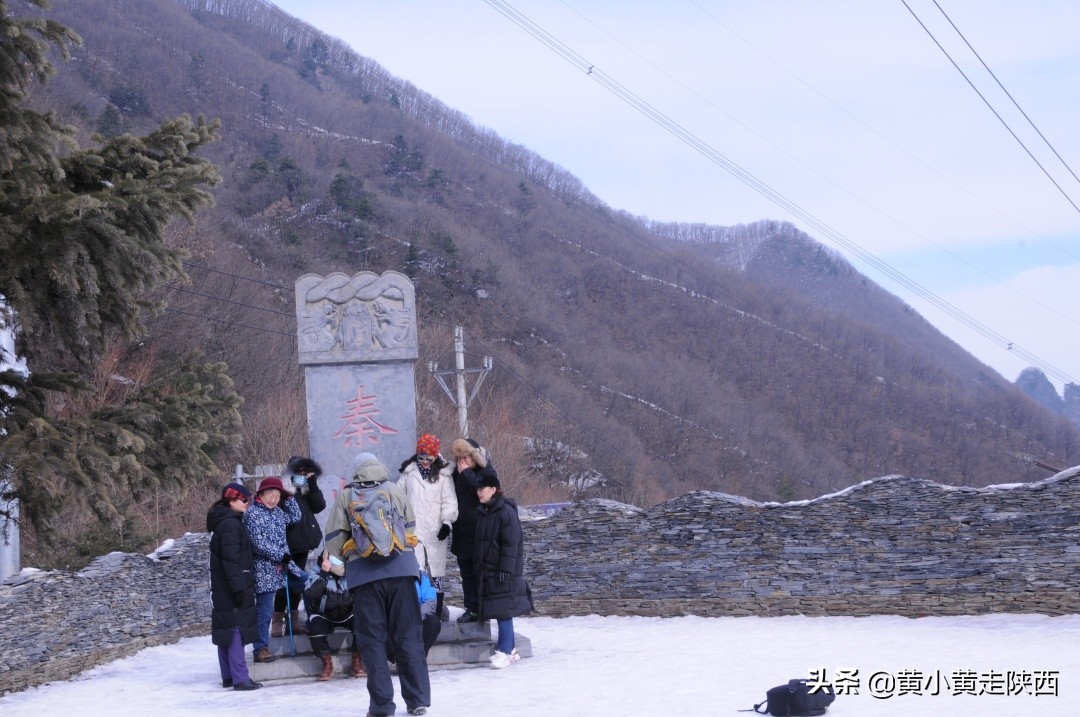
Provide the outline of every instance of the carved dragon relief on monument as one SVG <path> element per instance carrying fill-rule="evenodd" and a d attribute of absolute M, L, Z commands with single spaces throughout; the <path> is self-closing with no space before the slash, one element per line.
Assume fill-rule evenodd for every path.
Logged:
<path fill-rule="evenodd" d="M 380 275 L 368 271 L 349 276 L 343 273 L 333 273 L 325 277 L 309 273 L 296 280 L 295 289 L 298 330 L 298 352 L 300 364 L 307 364 L 409 359 L 418 357 L 417 344 L 414 288 L 408 277 L 396 271 L 388 271 Z"/>

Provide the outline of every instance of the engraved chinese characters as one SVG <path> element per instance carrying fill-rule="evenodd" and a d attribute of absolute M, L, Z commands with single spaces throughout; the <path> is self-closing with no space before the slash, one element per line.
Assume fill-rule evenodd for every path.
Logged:
<path fill-rule="evenodd" d="M 361 452 L 372 452 L 386 465 L 395 465 L 413 452 L 416 436 L 414 366 L 418 353 L 414 287 L 406 275 L 390 270 L 380 275 L 364 271 L 351 276 L 337 272 L 324 277 L 313 274 L 302 275 L 295 283 L 298 359 L 304 368 L 310 452 L 320 460 L 327 472 L 347 480 L 352 456 Z"/>

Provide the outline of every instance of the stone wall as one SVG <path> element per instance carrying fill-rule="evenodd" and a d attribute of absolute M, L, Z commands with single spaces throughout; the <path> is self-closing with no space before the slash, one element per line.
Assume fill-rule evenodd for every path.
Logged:
<path fill-rule="evenodd" d="M 150 555 L 115 553 L 100 557 L 79 573 L 25 570 L 0 584 L 0 695 L 50 681 L 67 679 L 93 667 L 137 652 L 147 647 L 172 642 L 188 636 L 210 634 L 209 534 L 189 534 Z"/>
<path fill-rule="evenodd" d="M 975 489 L 955 488 L 898 476 L 874 479 L 830 496 L 786 504 L 759 503 L 719 493 L 695 492 L 646 510 L 597 499 L 569 506 L 550 518 L 524 522 L 528 574 L 539 614 L 557 616 L 580 614 L 631 615 L 954 615 L 998 612 L 1079 613 L 1080 607 L 1080 474 L 1080 467 L 1036 483 Z M 149 556 L 122 554 L 103 556 L 79 573 L 24 571 L 0 585 L 0 694 L 71 676 L 94 666 L 190 635 L 209 635 L 208 535 L 191 533 Z M 453 585 L 447 600 L 459 605 L 457 585 Z"/>
<path fill-rule="evenodd" d="M 1034 483 L 973 489 L 942 486 L 928 481 L 895 476 L 871 480 L 830 496 L 784 504 L 758 503 L 719 493 L 694 492 L 646 510 L 607 501 L 582 502 L 526 527 L 527 570 L 539 613 L 557 616 L 577 614 L 642 615 L 849 615 L 893 614 L 909 616 L 979 614 L 997 612 L 1078 613 L 1080 602 L 1080 468 Z"/>

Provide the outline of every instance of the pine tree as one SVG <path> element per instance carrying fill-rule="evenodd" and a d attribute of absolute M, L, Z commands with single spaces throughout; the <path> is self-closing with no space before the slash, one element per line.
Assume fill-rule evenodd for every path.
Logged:
<path fill-rule="evenodd" d="M 123 390 L 97 391 L 105 347 L 119 336 L 129 340 L 144 334 L 143 315 L 157 305 L 148 299 L 156 287 L 183 277 L 180 252 L 165 245 L 162 231 L 174 216 L 191 219 L 195 210 L 212 202 L 209 188 L 219 180 L 216 167 L 193 153 L 218 136 L 218 124 L 182 117 L 170 119 L 146 136 L 95 137 L 99 147 L 79 149 L 71 129 L 25 105 L 26 90 L 55 73 L 45 53 L 54 45 L 65 57 L 81 38 L 53 20 L 9 18 L 6 0 L 0 0 L 0 223 L 0 291 L 16 317 L 18 354 L 26 357 L 32 375 L 28 379 L 12 372 L 0 373 L 0 463 L 21 504 L 21 511 L 48 541 L 50 522 L 63 510 L 81 506 L 107 523 L 115 523 L 141 494 L 158 487 L 180 487 L 215 471 L 215 457 L 234 440 L 239 427 L 238 398 L 222 364 L 203 364 L 193 355 L 122 384 Z M 48 9 L 47 0 L 30 0 L 37 8 Z"/>

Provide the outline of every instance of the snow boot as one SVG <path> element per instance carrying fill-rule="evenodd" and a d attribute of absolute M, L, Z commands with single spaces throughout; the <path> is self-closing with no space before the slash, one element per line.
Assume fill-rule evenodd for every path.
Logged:
<path fill-rule="evenodd" d="M 317 681 L 327 681 L 333 678 L 334 666 L 332 656 L 328 653 L 320 657 L 322 664 L 322 670 L 320 674 L 317 678 Z"/>
<path fill-rule="evenodd" d="M 306 621 L 300 618 L 298 610 L 292 610 L 290 613 L 290 617 L 293 635 L 307 635 L 308 631 L 305 623 Z"/>
<path fill-rule="evenodd" d="M 282 637 L 284 634 L 284 625 L 285 613 L 274 611 L 272 617 L 270 632 L 270 637 Z"/>
<path fill-rule="evenodd" d="M 257 663 L 268 663 L 276 661 L 276 656 L 271 653 L 268 647 L 263 647 L 254 653 L 253 660 Z"/>

